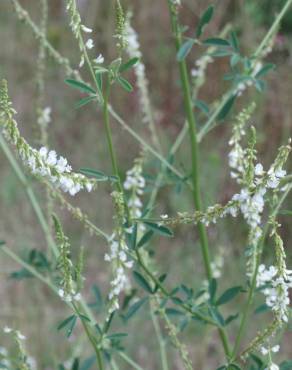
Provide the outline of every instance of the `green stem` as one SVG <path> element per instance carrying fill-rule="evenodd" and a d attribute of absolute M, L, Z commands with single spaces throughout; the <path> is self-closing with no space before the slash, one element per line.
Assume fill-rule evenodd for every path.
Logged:
<path fill-rule="evenodd" d="M 257 276 L 260 263 L 261 259 L 261 256 L 265 240 L 267 236 L 269 228 L 269 222 L 265 226 L 262 237 L 260 241 L 257 249 L 258 251 L 255 270 L 252 277 L 251 285 L 249 291 L 247 302 L 244 308 L 243 313 L 240 324 L 234 347 L 232 353 L 232 359 L 236 358 L 245 329 L 251 305 L 253 301 L 254 293 L 256 288 Z M 275 217 L 279 211 L 281 206 L 292 188 L 292 184 L 290 184 L 280 199 L 279 202 L 271 214 L 271 217 Z"/>
<path fill-rule="evenodd" d="M 292 0 L 288 0 L 285 4 L 282 9 L 278 15 L 275 19 L 267 34 L 266 35 L 259 46 L 258 47 L 254 54 L 255 57 L 259 57 L 262 51 L 273 35 L 274 34 L 282 19 L 288 10 L 291 4 L 292 4 Z"/>
<path fill-rule="evenodd" d="M 156 315 L 155 316 L 153 305 L 152 307 L 152 303 L 150 300 L 150 311 L 151 317 L 155 331 L 159 346 L 161 359 L 162 370 L 166 370 L 170 369 L 168 367 L 167 356 L 165 348 L 165 342 L 162 336 L 162 334 L 159 322 Z"/>
<path fill-rule="evenodd" d="M 14 171 L 16 175 L 22 184 L 25 190 L 33 208 L 36 215 L 46 238 L 48 246 L 50 247 L 53 252 L 55 257 L 59 254 L 55 243 L 51 235 L 51 232 L 39 203 L 36 197 L 34 192 L 13 155 L 9 147 L 1 134 L 0 135 L 0 146 Z"/>
<path fill-rule="evenodd" d="M 180 78 L 181 78 L 184 101 L 184 104 L 188 122 L 191 147 L 192 165 L 193 196 L 195 207 L 197 211 L 202 211 L 202 203 L 200 191 L 199 164 L 198 153 L 199 155 L 197 138 L 196 123 L 194 114 L 188 74 L 185 59 L 179 62 Z M 200 221 L 197 226 L 199 235 L 205 270 L 209 283 L 212 278 L 212 273 L 206 228 Z M 177 52 L 180 48 L 182 43 L 182 38 L 177 16 L 177 11 L 171 0 L 168 0 L 169 10 L 171 19 L 172 29 L 175 39 Z M 226 356 L 229 357 L 230 353 L 227 336 L 223 328 L 218 328 L 220 337 L 223 345 Z"/>
<path fill-rule="evenodd" d="M 95 338 L 94 338 L 90 332 L 90 330 L 87 325 L 84 319 L 78 309 L 74 302 L 72 304 L 73 308 L 75 312 L 78 316 L 81 322 L 85 332 L 95 352 L 98 365 L 98 370 L 102 370 L 104 369 L 103 364 L 101 352 L 97 345 Z"/>
<path fill-rule="evenodd" d="M 138 370 L 145 370 L 137 364 L 137 363 L 127 356 L 124 352 L 118 351 L 117 354 L 122 358 L 130 365 L 135 369 Z"/>
<path fill-rule="evenodd" d="M 111 159 L 112 166 L 114 173 L 115 176 L 119 179 L 117 183 L 118 190 L 123 194 L 123 189 L 122 185 L 120 181 L 119 172 L 118 168 L 117 161 L 113 145 L 112 137 L 112 133 L 110 125 L 109 110 L 109 105 L 110 85 L 110 81 L 108 76 L 107 75 L 106 80 L 105 93 L 103 97 L 104 98 L 103 107 L 103 114 L 106 131 L 106 135 Z"/>

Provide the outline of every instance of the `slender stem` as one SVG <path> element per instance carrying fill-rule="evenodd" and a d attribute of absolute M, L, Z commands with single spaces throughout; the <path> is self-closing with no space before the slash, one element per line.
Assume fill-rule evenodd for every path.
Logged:
<path fill-rule="evenodd" d="M 114 175 L 117 176 L 118 180 L 117 185 L 119 191 L 123 194 L 123 189 L 120 181 L 118 168 L 116 156 L 113 145 L 112 137 L 112 133 L 110 125 L 109 112 L 109 103 L 110 87 L 110 83 L 108 75 L 106 78 L 106 82 L 105 91 L 103 98 L 104 98 L 103 109 L 103 114 L 106 131 L 106 135 L 112 164 L 113 172 L 114 170 Z"/>
<path fill-rule="evenodd" d="M 192 172 L 193 190 L 193 198 L 196 210 L 199 211 L 202 209 L 202 204 L 200 190 L 199 168 L 199 164 L 196 125 L 193 109 L 191 95 L 190 87 L 186 63 L 185 60 L 179 62 L 180 75 L 182 84 L 184 103 L 189 129 L 191 149 Z M 210 260 L 208 243 L 206 229 L 202 223 L 198 223 L 198 228 L 203 256 L 206 274 L 209 281 L 212 277 L 212 273 L 210 265 Z M 179 50 L 181 45 L 181 34 L 177 20 L 177 15 L 175 10 L 171 1 L 169 1 L 169 5 L 171 17 L 172 27 L 176 42 L 176 49 Z"/>
<path fill-rule="evenodd" d="M 240 345 L 245 329 L 251 305 L 253 301 L 254 294 L 256 287 L 257 276 L 261 258 L 261 256 L 265 240 L 267 236 L 269 228 L 269 223 L 266 223 L 261 240 L 260 241 L 257 249 L 258 251 L 255 270 L 252 277 L 251 285 L 249 291 L 247 302 L 244 308 L 243 313 L 240 324 L 234 347 L 232 353 L 232 358 L 235 358 L 239 349 Z M 271 214 L 271 217 L 275 217 L 279 211 L 281 206 L 292 188 L 292 184 L 289 185 L 285 192 L 280 199 L 277 205 Z"/>
<path fill-rule="evenodd" d="M 104 369 L 103 364 L 101 353 L 100 349 L 99 349 L 95 339 L 90 332 L 90 330 L 87 325 L 85 321 L 75 303 L 72 303 L 72 306 L 75 312 L 78 316 L 81 322 L 85 332 L 95 352 L 99 370 L 103 370 Z"/>
<path fill-rule="evenodd" d="M 199 162 L 198 155 L 199 155 L 197 138 L 196 123 L 193 108 L 189 79 L 185 60 L 181 60 L 179 64 L 180 75 L 182 86 L 184 100 L 184 104 L 188 122 L 191 147 L 192 165 L 193 196 L 194 204 L 197 211 L 202 211 L 202 203 L 200 191 L 199 166 Z M 206 275 L 210 283 L 212 277 L 212 273 L 206 228 L 200 221 L 197 226 L 198 230 Z M 178 22 L 176 5 L 175 7 L 171 0 L 168 0 L 169 10 L 171 19 L 172 29 L 175 39 L 177 52 L 180 48 L 182 43 L 182 36 Z M 218 328 L 219 333 L 227 358 L 230 356 L 230 352 L 227 335 L 223 328 Z"/>
<path fill-rule="evenodd" d="M 118 351 L 117 354 L 122 358 L 130 365 L 135 369 L 138 370 L 145 370 L 137 364 L 137 363 L 127 356 L 124 352 Z"/>
<path fill-rule="evenodd" d="M 165 342 L 162 336 L 162 334 L 159 322 L 156 315 L 155 316 L 153 305 L 152 307 L 152 303 L 150 300 L 150 311 L 151 317 L 155 331 L 159 346 L 161 359 L 162 370 L 166 370 L 170 369 L 168 367 L 167 356 L 165 348 Z"/>
<path fill-rule="evenodd" d="M 33 208 L 43 231 L 45 235 L 47 242 L 49 246 L 53 252 L 55 257 L 59 254 L 55 243 L 51 235 L 50 229 L 48 225 L 45 217 L 38 201 L 33 190 L 14 157 L 9 147 L 1 134 L 0 135 L 0 146 L 14 171 L 16 175 L 22 184 L 25 190 Z"/>
<path fill-rule="evenodd" d="M 258 47 L 254 54 L 255 57 L 259 57 L 262 51 L 268 42 L 275 32 L 281 21 L 284 16 L 288 10 L 291 4 L 292 4 L 292 0 L 288 0 L 285 4 L 282 9 L 278 15 L 275 19 L 273 23 L 268 32 L 264 38 L 261 43 Z"/>

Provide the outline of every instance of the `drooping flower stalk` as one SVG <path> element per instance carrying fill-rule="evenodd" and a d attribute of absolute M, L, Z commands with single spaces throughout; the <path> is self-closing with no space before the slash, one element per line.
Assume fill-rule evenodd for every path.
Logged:
<path fill-rule="evenodd" d="M 19 131 L 17 123 L 14 117 L 16 113 L 8 96 L 7 83 L 3 80 L 0 87 L 0 127 L 4 136 L 9 143 L 13 145 L 19 156 L 28 169 L 35 175 L 44 178 L 57 187 L 73 196 L 82 190 L 86 190 L 90 193 L 96 186 L 96 181 L 86 178 L 84 175 L 72 172 L 72 168 L 64 157 L 58 157 L 55 151 L 50 151 L 45 147 L 43 147 L 38 150 L 31 147 L 21 135 Z"/>

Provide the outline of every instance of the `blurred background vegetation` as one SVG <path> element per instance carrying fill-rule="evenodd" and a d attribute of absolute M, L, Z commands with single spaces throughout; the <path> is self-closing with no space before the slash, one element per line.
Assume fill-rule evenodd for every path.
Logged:
<path fill-rule="evenodd" d="M 291 137 L 292 90 L 292 14 L 291 8 L 278 33 L 273 51 L 266 59 L 277 65 L 276 71 L 268 74 L 268 88 L 262 95 L 252 88 L 240 98 L 228 119 L 208 135 L 201 145 L 201 167 L 205 205 L 228 200 L 237 189 L 228 176 L 227 153 L 233 118 L 241 107 L 252 101 L 257 101 L 257 109 L 252 120 L 258 131 L 259 156 L 264 164 L 269 164 L 274 157 L 279 145 Z M 20 267 L 4 256 L 0 254 L 0 326 L 13 325 L 27 335 L 28 351 L 36 358 L 39 369 L 55 369 L 57 364 L 81 354 L 83 358 L 92 353 L 76 330 L 69 343 L 63 334 L 56 331 L 57 324 L 68 315 L 67 308 L 44 287 L 32 279 L 17 280 L 10 277 Z M 157 128 L 163 141 L 162 149 L 165 154 L 182 127 L 184 118 L 173 39 L 171 35 L 166 0 L 129 0 L 124 2 L 125 6 L 133 11 L 133 26 L 139 34 Z M 46 74 L 46 105 L 52 107 L 52 122 L 49 127 L 49 145 L 70 160 L 75 169 L 88 166 L 110 173 L 110 163 L 106 145 L 102 117 L 92 104 L 78 111 L 73 106 L 80 95 L 64 84 L 65 72 L 47 57 Z M 36 82 L 35 75 L 38 44 L 29 29 L 17 19 L 9 0 L 1 0 L 0 5 L 0 76 L 8 80 L 12 99 L 18 113 L 17 118 L 22 133 L 32 145 L 36 118 Z M 14 251 L 25 257 L 32 248 L 45 250 L 46 244 L 24 191 L 4 156 L 0 152 L 0 239 L 6 240 Z M 284 1 L 256 0 L 222 0 L 216 2 L 216 14 L 207 32 L 209 36 L 218 34 L 228 22 L 237 31 L 242 49 L 247 54 L 251 53 L 262 39 Z M 174 285 L 182 281 L 198 289 L 203 277 L 202 265 L 196 233 L 191 227 L 176 228 L 173 240 L 155 239 L 155 252 L 160 272 L 172 272 L 168 283 Z M 232 280 L 236 286 L 244 277 L 244 251 L 246 240 L 246 227 L 229 219 L 209 229 L 212 257 L 224 255 L 224 274 L 220 279 L 223 290 Z M 60 215 L 75 252 L 82 243 L 86 248 L 86 296 L 92 301 L 91 286 L 97 284 L 105 297 L 109 287 L 109 269 L 102 259 L 108 245 L 94 237 L 89 237 L 84 228 L 65 211 L 56 206 L 55 210 Z M 93 35 L 97 54 L 102 53 L 108 62 L 115 57 L 113 0 L 79 0 L 78 4 L 85 24 L 94 29 Z M 125 342 L 132 357 L 146 369 L 160 369 L 159 356 L 149 313 L 145 311 L 130 322 L 130 334 Z M 195 322 L 180 336 L 187 345 L 196 369 L 216 369 L 223 355 L 217 345 L 217 335 Z M 78 67 L 79 59 L 78 48 L 69 28 L 64 0 L 49 0 L 48 39 L 59 52 L 69 58 L 74 66 Z M 98 226 L 110 232 L 112 223 L 111 189 L 102 184 L 94 194 L 81 194 L 72 201 L 88 213 Z M 112 104 L 130 126 L 142 133 L 149 143 L 151 138 L 142 122 L 137 91 L 129 94 L 116 87 L 112 97 Z M 228 71 L 228 61 L 221 57 L 208 67 L 206 84 L 200 92 L 199 98 L 209 103 L 215 102 L 229 86 L 222 76 Z M 156 212 L 174 215 L 177 211 L 192 210 L 191 195 L 183 185 L 179 190 L 166 184 L 159 193 Z M 140 152 L 138 144 L 113 121 L 112 124 L 122 178 Z M 182 0 L 181 21 L 192 29 L 209 2 L 201 0 Z M 187 173 L 190 168 L 190 153 L 187 138 L 175 158 L 175 165 Z M 40 15 L 39 1 L 25 0 L 20 2 L 29 12 L 33 20 L 39 25 Z M 292 358 L 292 332 L 288 331 L 282 341 L 281 358 Z M 291 218 L 281 218 L 287 252 L 290 248 L 292 239 Z M 144 173 L 150 179 L 159 169 L 159 163 L 149 156 Z M 176 352 L 174 348 L 169 353 L 170 369 L 183 369 Z M 250 323 L 249 338 L 261 325 L 262 316 L 254 316 Z M 203 50 L 197 47 L 188 59 L 190 69 Z M 34 183 L 39 196 L 44 198 L 44 188 Z M 266 248 L 265 260 L 269 260 L 273 248 Z M 235 314 L 239 300 L 228 310 Z M 117 319 L 115 324 L 123 332 L 123 323 Z M 119 369 L 130 368 L 120 360 Z M 0 345 L 8 345 L 1 333 Z M 135 77 L 133 73 L 129 79 L 135 85 Z M 288 266 L 292 264 L 290 253 Z M 234 337 L 232 328 L 229 336 Z"/>

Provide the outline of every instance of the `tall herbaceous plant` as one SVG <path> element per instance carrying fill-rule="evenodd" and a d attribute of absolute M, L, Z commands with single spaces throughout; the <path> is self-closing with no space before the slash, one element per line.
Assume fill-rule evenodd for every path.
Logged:
<path fill-rule="evenodd" d="M 48 251 L 32 250 L 26 260 L 15 253 L 13 243 L 4 234 L 0 250 L 20 265 L 19 278 L 34 278 L 49 288 L 67 307 L 63 321 L 56 323 L 55 329 L 74 348 L 75 342 L 70 340 L 73 334 L 84 339 L 82 352 L 65 363 L 59 358 L 58 369 L 150 369 L 148 362 L 139 363 L 128 347 L 128 338 L 134 336 L 136 341 L 146 346 L 150 339 L 143 336 L 143 326 L 138 334 L 131 324 L 133 318 L 141 315 L 141 322 L 152 320 L 151 341 L 156 341 L 161 354 L 155 369 L 201 369 L 192 353 L 192 334 L 204 327 L 216 338 L 216 348 L 222 348 L 221 364 L 215 364 L 213 369 L 292 369 L 292 360 L 276 364 L 281 338 L 289 324 L 290 308 L 289 290 L 292 286 L 292 272 L 287 265 L 285 248 L 278 216 L 292 187 L 292 179 L 286 169 L 291 148 L 291 141 L 288 137 L 266 167 L 258 160 L 256 123 L 252 119 L 257 106 L 252 100 L 240 111 L 235 114 L 235 104 L 247 90 L 254 88 L 264 94 L 266 86 L 265 77 L 276 66 L 266 62 L 282 20 L 292 2 L 288 0 L 270 25 L 270 29 L 254 52 L 244 56 L 236 33 L 229 24 L 217 35 L 206 38 L 205 32 L 217 8 L 211 5 L 201 14 L 195 28 L 193 23 L 188 27 L 180 23 L 180 14 L 185 4 L 179 0 L 164 0 L 169 12 L 170 30 L 176 50 L 173 61 L 179 71 L 181 94 L 178 98 L 184 108 L 181 130 L 172 146 L 166 149 L 162 130 L 158 130 L 149 92 L 149 86 L 138 34 L 133 27 L 135 13 L 128 11 L 121 0 L 115 0 L 115 57 L 109 61 L 95 45 L 95 30 L 90 28 L 82 18 L 75 0 L 64 0 L 69 24 L 81 57 L 75 66 L 54 48 L 47 38 L 49 0 L 40 1 L 41 22 L 37 25 L 17 0 L 10 0 L 14 13 L 32 32 L 38 42 L 38 57 L 36 63 L 37 98 L 35 110 L 34 138 L 23 138 L 6 79 L 2 79 L 0 89 L 0 147 L 23 186 L 43 234 Z M 68 160 L 49 146 L 48 134 L 51 121 L 51 109 L 45 101 L 47 59 L 53 60 L 65 74 L 63 89 L 75 89 L 81 96 L 75 107 L 84 111 L 92 104 L 102 114 L 105 138 L 99 139 L 105 141 L 111 165 L 105 172 L 92 168 L 74 169 Z M 228 116 L 231 121 L 228 161 L 232 180 L 238 190 L 223 204 L 203 205 L 201 176 L 203 167 L 209 165 L 200 158 L 200 142 L 209 140 L 207 134 Z M 107 244 L 104 260 L 105 271 L 111 271 L 106 283 L 107 295 L 102 297 L 96 280 L 94 287 L 96 303 L 89 304 L 84 292 L 88 289 L 86 281 L 86 246 L 80 248 L 77 257 L 72 258 L 70 237 L 62 227 L 58 204 L 76 218 L 92 236 L 96 245 Z M 187 285 L 170 277 L 180 264 L 179 260 L 164 273 L 153 251 L 159 249 L 161 238 L 175 238 L 179 225 L 192 229 L 194 249 L 196 239 L 201 252 L 205 277 L 198 283 L 196 259 Z M 227 255 L 223 258 L 209 242 L 208 228 L 225 218 L 245 225 L 245 241 L 238 261 L 229 261 Z M 9 323 L 2 329 L 8 348 L 0 347 L 0 369 L 34 369 L 39 367 L 32 354 L 28 355 L 24 336 L 20 328 Z M 71 203 L 71 197 L 86 191 L 95 204 L 101 187 L 109 189 L 113 212 L 111 230 L 106 232 L 92 222 L 85 212 Z M 230 72 L 225 76 L 230 88 L 212 104 L 198 99 L 200 88 L 210 82 L 205 74 L 209 64 L 223 57 L 230 59 Z M 112 91 L 121 88 L 129 95 L 136 89 L 142 122 L 149 131 L 151 142 L 134 129 L 116 111 L 111 102 Z M 192 194 L 192 213 L 177 209 L 176 214 L 156 214 L 157 198 L 166 184 Z M 112 132 L 116 123 L 141 147 L 131 167 L 123 175 Z M 223 263 L 241 263 L 245 263 L 245 273 L 230 281 L 228 289 L 222 290 L 220 277 L 224 275 Z M 185 137 L 189 137 L 188 162 L 185 167 L 175 165 L 175 156 Z M 266 312 L 264 327 L 254 317 L 254 301 L 261 297 L 265 302 L 257 311 Z M 262 256 L 268 239 L 273 246 L 273 261 L 267 264 Z M 145 165 L 154 158 L 159 164 L 153 177 L 145 176 Z M 190 69 L 187 60 L 194 47 L 203 51 Z M 34 191 L 31 177 L 40 183 L 46 191 L 41 199 Z M 228 313 L 234 301 L 239 302 L 233 314 Z M 131 72 L 135 77 L 135 87 L 128 80 Z M 173 352 L 179 359 L 179 365 L 173 363 Z M 253 338 L 248 332 L 254 333 L 257 326 L 257 334 Z"/>

